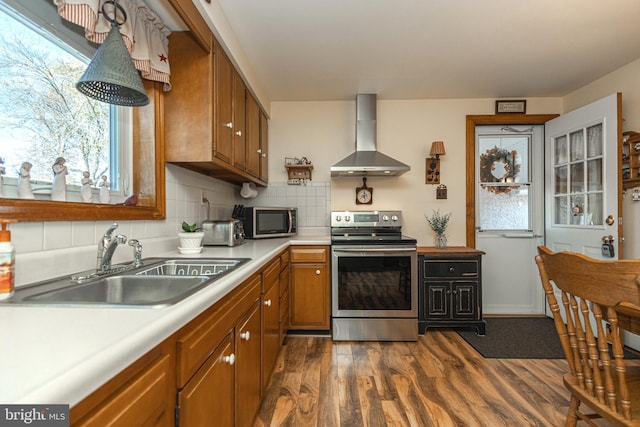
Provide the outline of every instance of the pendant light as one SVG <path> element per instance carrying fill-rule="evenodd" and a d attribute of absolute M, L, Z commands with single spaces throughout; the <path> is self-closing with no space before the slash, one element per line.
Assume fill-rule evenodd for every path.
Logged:
<path fill-rule="evenodd" d="M 112 25 L 106 38 L 95 54 L 87 69 L 76 85 L 77 89 L 87 96 L 106 103 L 125 106 L 145 106 L 150 102 L 138 72 L 135 67 L 132 59 L 122 39 L 119 26 L 126 22 L 127 16 L 122 6 L 118 5 L 116 0 L 107 0 L 102 6 L 103 15 Z M 105 10 L 105 4 L 113 4 L 113 18 L 109 17 Z M 118 9 L 123 17 L 122 23 L 117 21 Z"/>

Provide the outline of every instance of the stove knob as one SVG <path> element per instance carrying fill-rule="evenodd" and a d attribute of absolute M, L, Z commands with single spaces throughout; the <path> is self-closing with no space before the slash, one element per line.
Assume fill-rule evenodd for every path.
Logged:
<path fill-rule="evenodd" d="M 337 222 L 340 222 L 342 219 L 343 218 L 339 215 L 338 214 L 335 218 Z"/>
<path fill-rule="evenodd" d="M 345 217 L 345 221 L 349 222 L 351 219 L 351 217 L 347 215 Z"/>
<path fill-rule="evenodd" d="M 389 221 L 389 217 L 387 215 L 383 215 L 382 220 L 384 221 L 382 222 L 386 222 Z"/>
<path fill-rule="evenodd" d="M 394 222 L 399 220 L 398 216 L 396 215 L 392 215 L 392 217 L 391 218 L 393 222 L 394 220 Z"/>

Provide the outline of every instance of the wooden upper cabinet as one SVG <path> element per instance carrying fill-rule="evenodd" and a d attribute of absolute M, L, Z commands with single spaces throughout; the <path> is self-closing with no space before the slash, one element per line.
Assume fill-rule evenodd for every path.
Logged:
<path fill-rule="evenodd" d="M 164 94 L 165 162 L 204 162 L 212 159 L 213 147 L 213 85 L 213 55 L 204 51 L 194 40 L 188 32 L 173 32 L 169 38 L 172 58 L 172 90 Z"/>
<path fill-rule="evenodd" d="M 188 32 L 175 32 L 170 37 L 172 60 L 172 90 L 164 95 L 165 141 L 165 160 L 171 163 L 236 184 L 249 181 L 262 186 L 267 185 L 266 175 L 261 171 L 266 170 L 266 157 L 261 157 L 259 166 L 248 166 L 248 162 L 257 160 L 248 158 L 249 149 L 255 154 L 256 148 L 247 148 L 247 121 L 250 120 L 253 134 L 258 136 L 259 150 L 266 151 L 266 132 L 263 136 L 262 126 L 266 127 L 266 115 L 260 109 L 257 102 L 247 88 L 242 78 L 221 46 L 214 38 L 212 52 L 206 52 Z M 247 101 L 253 109 L 252 116 L 259 115 L 259 119 L 247 117 Z"/>
<path fill-rule="evenodd" d="M 242 79 L 238 73 L 234 71 L 233 80 L 233 149 L 234 166 L 242 170 L 246 170 L 246 100 L 247 96 L 246 91 L 246 87 Z"/>
<path fill-rule="evenodd" d="M 260 173 L 259 177 L 261 181 L 268 182 L 268 120 L 264 112 L 260 111 Z"/>
<path fill-rule="evenodd" d="M 257 101 L 251 96 L 247 96 L 246 103 L 246 168 L 248 173 L 256 177 L 260 178 L 260 164 L 261 160 L 260 151 L 260 115 L 261 113 Z"/>
<path fill-rule="evenodd" d="M 215 43 L 214 63 L 215 65 L 214 77 L 215 127 L 214 156 L 230 164 L 233 153 L 233 137 L 234 125 L 233 107 L 234 95 L 233 91 L 234 71 L 233 65 L 218 43 Z"/>

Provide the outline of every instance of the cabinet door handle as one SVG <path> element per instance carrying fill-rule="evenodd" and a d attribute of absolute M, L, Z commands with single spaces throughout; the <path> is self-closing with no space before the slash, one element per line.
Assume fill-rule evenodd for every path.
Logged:
<path fill-rule="evenodd" d="M 455 267 L 450 267 L 449 270 L 449 272 L 453 273 L 454 271 L 455 273 Z"/>
<path fill-rule="evenodd" d="M 320 275 L 321 273 L 321 272 L 319 269 L 315 271 L 316 276 L 317 275 Z"/>
<path fill-rule="evenodd" d="M 236 131 L 235 134 L 240 137 L 241 135 L 242 137 L 242 131 L 238 130 L 240 131 Z"/>
<path fill-rule="evenodd" d="M 450 295 L 451 293 L 450 289 L 449 291 L 448 289 L 446 292 L 447 295 Z"/>
<path fill-rule="evenodd" d="M 240 338 L 246 341 L 249 341 L 250 337 L 250 331 L 246 331 L 240 334 Z"/>
<path fill-rule="evenodd" d="M 261 155 L 262 151 L 261 149 L 257 149 L 256 151 L 259 155 L 260 153 Z"/>
<path fill-rule="evenodd" d="M 222 357 L 222 361 L 230 365 L 234 365 L 235 361 L 235 355 L 232 353 L 231 355 L 225 356 Z"/>
<path fill-rule="evenodd" d="M 265 301 L 264 300 L 264 305 L 267 306 L 271 306 L 271 301 L 270 299 Z"/>
<path fill-rule="evenodd" d="M 234 127 L 233 126 L 233 123 L 231 122 L 227 122 L 226 124 L 225 122 L 225 127 L 230 128 Z"/>

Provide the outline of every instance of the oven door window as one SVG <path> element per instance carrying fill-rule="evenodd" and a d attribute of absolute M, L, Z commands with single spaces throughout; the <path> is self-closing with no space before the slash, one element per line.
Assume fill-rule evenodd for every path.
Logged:
<path fill-rule="evenodd" d="M 338 257 L 338 310 L 412 310 L 411 291 L 411 258 L 406 256 L 370 256 L 366 257 Z"/>

